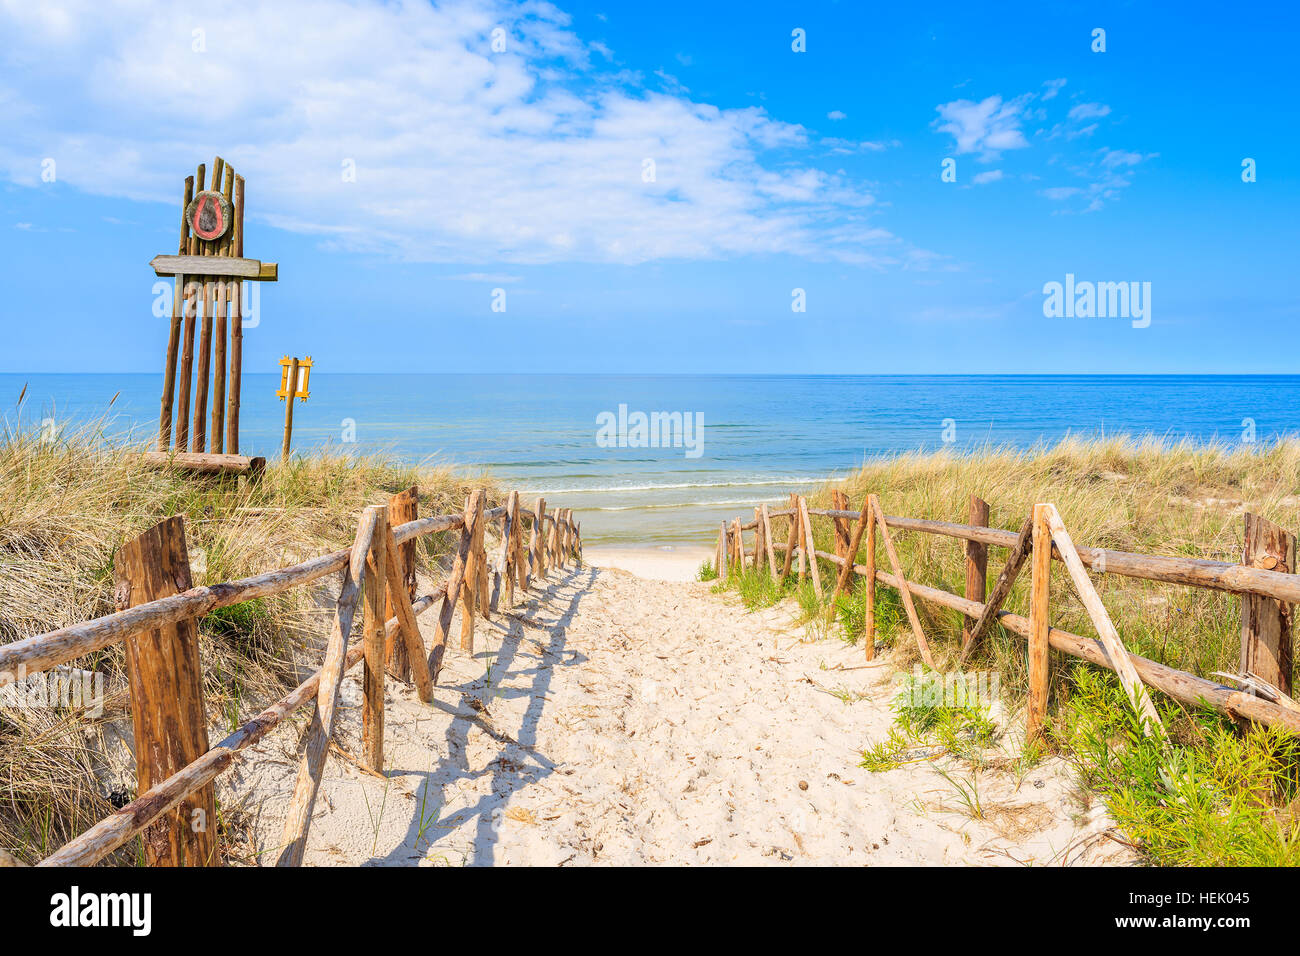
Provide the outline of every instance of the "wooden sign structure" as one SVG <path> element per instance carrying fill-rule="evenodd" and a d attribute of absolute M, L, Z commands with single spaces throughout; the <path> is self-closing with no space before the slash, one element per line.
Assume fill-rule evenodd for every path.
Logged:
<path fill-rule="evenodd" d="M 282 460 L 287 461 L 289 457 L 293 422 L 294 398 L 306 402 L 309 397 L 310 374 L 313 364 L 311 356 L 301 359 L 294 357 L 284 356 L 280 361 L 282 373 L 280 387 L 276 394 L 279 399 L 286 401 L 285 422 L 282 446 Z"/>
<path fill-rule="evenodd" d="M 239 455 L 239 420 L 242 362 L 242 282 L 278 280 L 278 265 L 244 257 L 244 221 L 245 181 L 219 155 L 213 163 L 211 189 L 205 189 L 206 165 L 199 164 L 196 176 L 186 177 L 178 255 L 158 255 L 150 263 L 159 277 L 175 277 L 172 317 L 165 364 L 157 451 L 145 454 L 151 463 L 205 472 L 259 474 L 266 460 Z M 198 354 L 195 362 L 196 324 L 198 328 Z"/>

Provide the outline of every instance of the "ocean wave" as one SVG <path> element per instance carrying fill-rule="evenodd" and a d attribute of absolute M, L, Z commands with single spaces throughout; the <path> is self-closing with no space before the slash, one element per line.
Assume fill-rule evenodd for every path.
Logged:
<path fill-rule="evenodd" d="M 588 506 L 580 509 L 585 512 L 612 512 L 672 509 L 695 507 L 748 506 L 755 506 L 766 503 L 781 502 L 783 498 L 778 496 L 764 498 L 719 500 L 707 501 L 687 501 L 657 504 L 641 504 L 617 506 Z"/>
<path fill-rule="evenodd" d="M 641 492 L 646 491 L 762 486 L 805 486 L 823 483 L 828 477 L 789 477 L 742 481 L 663 483 L 652 483 L 636 485 L 581 487 L 529 488 L 527 494 L 566 494 L 589 493 Z"/>

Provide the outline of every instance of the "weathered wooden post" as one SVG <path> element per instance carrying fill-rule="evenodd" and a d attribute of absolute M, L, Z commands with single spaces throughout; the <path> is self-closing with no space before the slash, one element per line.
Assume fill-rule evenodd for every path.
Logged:
<path fill-rule="evenodd" d="M 491 605 L 490 572 L 487 557 L 485 538 L 487 522 L 485 517 L 479 519 L 476 541 L 478 575 L 477 586 L 475 597 L 478 610 L 486 620 L 491 620 L 492 609 Z M 483 499 L 486 504 L 486 491 Z"/>
<path fill-rule="evenodd" d="M 351 550 L 338 599 L 318 684 L 315 710 L 306 734 L 294 790 L 286 815 L 281 838 L 281 851 L 276 865 L 290 867 L 302 864 L 313 809 L 332 731 L 357 600 L 366 574 L 366 565 L 377 519 L 376 507 L 369 507 L 363 512 Z"/>
<path fill-rule="evenodd" d="M 762 530 L 767 562 L 771 579 L 776 583 L 779 579 L 779 573 L 777 567 L 769 510 L 765 503 L 759 506 L 759 519 Z"/>
<path fill-rule="evenodd" d="M 143 793 L 176 773 L 206 752 L 209 746 L 206 723 L 197 626 L 192 618 L 126 638 L 125 645 L 135 746 L 138 792 Z M 119 548 L 114 561 L 115 597 L 118 611 L 187 591 L 192 585 L 182 517 L 169 518 Z M 143 832 L 145 859 L 150 866 L 220 866 L 213 785 L 209 784 L 190 795 L 173 810 L 161 816 Z"/>
<path fill-rule="evenodd" d="M 726 581 L 730 578 L 729 567 L 730 563 L 728 557 L 729 553 L 728 534 L 726 522 L 722 521 L 720 529 L 717 546 L 717 564 L 716 568 L 718 577 L 721 581 Z"/>
<path fill-rule="evenodd" d="M 1291 631 L 1292 606 L 1271 597 L 1243 593 L 1241 609 L 1241 675 L 1251 674 L 1272 685 L 1288 696 L 1292 696 L 1292 676 L 1293 654 Z M 1293 574 L 1296 570 L 1296 537 L 1281 527 L 1255 514 L 1245 513 L 1243 561 L 1247 566 Z"/>
<path fill-rule="evenodd" d="M 390 497 L 388 508 L 388 518 L 390 526 L 397 526 L 418 519 L 418 486 L 413 486 Z M 416 591 L 415 560 L 417 541 L 413 538 L 398 546 L 394 559 L 406 593 L 406 601 L 408 605 L 414 600 Z M 411 663 L 406 642 L 396 638 L 392 643 L 387 656 L 387 673 L 393 678 L 407 682 L 411 681 Z M 385 621 L 399 615 L 393 598 L 390 594 L 385 612 Z"/>
<path fill-rule="evenodd" d="M 780 580 L 782 586 L 790 574 L 796 546 L 798 533 L 798 521 L 797 494 L 789 493 L 788 505 L 791 512 L 787 543 Z"/>
<path fill-rule="evenodd" d="M 227 395 L 226 436 L 225 447 L 228 454 L 239 455 L 239 430 L 242 378 L 242 282 L 237 280 L 230 283 L 234 293 L 231 302 L 229 387 Z M 235 258 L 244 258 L 244 224 L 245 181 L 242 176 L 236 175 L 234 195 L 234 232 L 230 247 Z"/>
<path fill-rule="evenodd" d="M 547 576 L 547 571 L 545 555 L 545 538 L 546 534 L 545 513 L 545 499 L 538 497 L 535 504 L 534 517 L 530 539 L 530 544 L 533 560 L 533 572 L 536 577 L 544 580 Z"/>
<path fill-rule="evenodd" d="M 526 593 L 530 586 L 532 569 L 531 564 L 531 552 L 525 552 L 523 537 L 522 514 L 522 506 L 517 513 L 519 518 L 516 522 L 516 530 L 515 547 L 517 551 L 516 566 L 518 587 L 526 599 Z"/>
<path fill-rule="evenodd" d="M 503 528 L 499 567 L 499 573 L 504 579 L 506 607 L 513 607 L 515 582 L 517 574 L 517 544 L 519 532 L 519 496 L 517 491 L 511 491 L 508 497 Z"/>
<path fill-rule="evenodd" d="M 448 579 L 429 661 L 429 669 L 432 681 L 436 683 L 444 656 L 456 605 L 466 588 L 473 589 L 473 583 L 467 574 L 473 540 L 473 513 L 482 510 L 481 503 L 477 499 L 482 493 L 476 489 L 469 494 L 463 515 L 463 525 L 452 567 Z M 472 618 L 472 597 L 470 611 Z"/>
<path fill-rule="evenodd" d="M 1050 526 L 1050 505 L 1036 504 L 1033 509 L 1030 627 L 1028 638 L 1028 669 L 1029 691 L 1026 722 L 1026 743 L 1042 738 L 1048 698 L 1049 649 L 1049 591 L 1052 545 Z"/>
<path fill-rule="evenodd" d="M 813 531 L 805 497 L 799 496 L 799 513 L 804 535 L 804 543 L 816 595 L 819 600 L 823 597 L 823 593 L 815 549 Z"/>
<path fill-rule="evenodd" d="M 362 763 L 377 773 L 383 772 L 384 720 L 386 654 L 386 539 L 389 534 L 389 514 L 386 505 L 374 508 L 375 518 L 374 530 L 367 556 L 363 597 L 363 630 L 364 652 L 362 729 Z"/>
<path fill-rule="evenodd" d="M 850 542 L 850 534 L 849 519 L 837 517 L 832 519 L 835 551 L 836 556 L 845 561 Z M 847 494 L 838 488 L 831 491 L 831 510 L 847 511 L 851 507 Z"/>
<path fill-rule="evenodd" d="M 865 540 L 866 544 L 865 565 L 866 573 L 864 639 L 865 645 L 865 659 L 869 661 L 874 659 L 876 630 L 875 621 L 876 565 L 876 504 L 874 495 L 867 495 L 864 507 L 866 522 Z"/>
<path fill-rule="evenodd" d="M 485 495 L 481 489 L 475 489 L 471 494 L 467 503 L 464 517 L 470 541 L 469 553 L 465 567 L 465 580 L 462 589 L 460 649 L 472 656 L 474 645 L 475 613 L 479 602 L 482 574 L 482 552 L 484 501 Z"/>
<path fill-rule="evenodd" d="M 965 598 L 983 604 L 987 595 L 987 583 L 986 578 L 988 549 L 986 544 L 968 540 L 965 547 L 966 569 Z M 973 494 L 969 498 L 968 512 L 969 524 L 975 526 L 988 527 L 990 510 L 988 503 L 978 496 Z M 966 616 L 963 625 L 963 647 L 968 643 L 973 628 L 976 622 L 974 618 Z"/>
<path fill-rule="evenodd" d="M 862 536 L 866 527 L 866 520 L 871 508 L 869 498 L 864 496 L 864 502 L 862 510 L 857 521 L 854 525 L 850 539 L 844 549 L 842 557 L 844 563 L 840 569 L 830 603 L 834 604 L 838 598 L 847 588 L 854 571 L 856 559 Z"/>

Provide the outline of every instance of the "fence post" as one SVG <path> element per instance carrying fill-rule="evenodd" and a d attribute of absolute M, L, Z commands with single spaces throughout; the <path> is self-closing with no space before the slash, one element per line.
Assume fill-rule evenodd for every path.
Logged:
<path fill-rule="evenodd" d="M 716 547 L 715 568 L 719 580 L 725 581 L 729 578 L 727 534 L 726 524 L 723 520 L 720 528 Z"/>
<path fill-rule="evenodd" d="M 549 566 L 547 545 L 548 529 L 548 524 L 544 501 L 539 498 L 537 518 L 535 524 L 536 537 L 537 565 L 540 576 L 545 579 L 549 577 Z"/>
<path fill-rule="evenodd" d="M 966 569 L 965 598 L 983 604 L 987 595 L 987 545 L 968 540 L 965 547 Z M 969 499 L 968 523 L 975 526 L 988 527 L 990 510 L 988 503 L 973 493 Z M 971 631 L 976 622 L 974 618 L 965 616 L 963 626 L 963 648 L 969 641 Z"/>
<path fill-rule="evenodd" d="M 487 523 L 485 518 L 480 513 L 476 538 L 476 547 L 478 558 L 478 585 L 476 593 L 477 604 L 479 611 L 485 619 L 491 620 L 492 606 L 490 587 L 490 576 L 487 558 L 485 539 Z M 483 498 L 486 503 L 486 491 Z"/>
<path fill-rule="evenodd" d="M 1254 675 L 1276 687 L 1288 696 L 1292 696 L 1292 678 L 1291 605 L 1266 596 L 1243 593 L 1241 616 L 1241 673 Z M 1252 567 L 1287 573 L 1296 572 L 1296 537 L 1277 525 L 1253 513 L 1245 513 L 1243 563 Z"/>
<path fill-rule="evenodd" d="M 842 560 L 847 560 L 847 555 L 850 543 L 850 528 L 848 519 L 836 517 L 832 519 L 835 550 L 836 556 Z M 847 494 L 839 489 L 834 489 L 831 493 L 831 509 L 836 510 L 850 510 L 850 503 Z"/>
<path fill-rule="evenodd" d="M 386 638 L 386 539 L 389 532 L 388 507 L 376 506 L 373 536 L 367 553 L 363 597 L 363 631 L 364 653 L 362 732 L 362 762 L 377 773 L 383 770 L 385 648 Z"/>
<path fill-rule="evenodd" d="M 522 518 L 522 504 L 517 502 L 514 526 L 514 538 L 512 542 L 514 553 L 515 582 L 518 589 L 526 594 L 529 584 L 530 565 L 528 557 L 524 550 Z"/>
<path fill-rule="evenodd" d="M 198 646 L 198 629 L 194 619 L 187 619 L 133 636 L 125 641 L 139 793 L 144 793 L 204 754 L 209 749 Z M 118 611 L 189 590 L 192 584 L 182 517 L 169 518 L 119 548 L 114 561 L 115 598 Z M 157 818 L 142 834 L 146 863 L 151 866 L 211 866 L 220 864 L 216 835 L 214 787 L 210 784 L 194 792 L 171 811 Z"/>
<path fill-rule="evenodd" d="M 793 493 L 789 494 L 789 507 L 791 511 L 787 544 L 779 583 L 783 586 L 790 573 L 797 543 L 798 516 L 797 505 L 797 496 Z"/>
<path fill-rule="evenodd" d="M 532 562 L 532 575 L 544 579 L 546 574 L 542 555 L 545 527 L 544 522 L 545 500 L 540 497 L 535 501 L 534 516 L 530 537 L 530 554 Z"/>
<path fill-rule="evenodd" d="M 739 518 L 733 518 L 731 525 L 731 562 L 737 574 L 742 574 L 744 569 L 743 558 L 743 541 Z"/>
<path fill-rule="evenodd" d="M 762 529 L 765 552 L 770 575 L 773 582 L 777 582 L 779 576 L 776 561 L 768 504 L 761 504 L 759 510 L 759 519 Z"/>
<path fill-rule="evenodd" d="M 468 499 L 464 516 L 469 542 L 469 550 L 465 564 L 464 579 L 461 589 L 461 629 L 460 648 L 472 656 L 476 606 L 481 583 L 481 547 L 485 492 L 476 488 Z"/>
<path fill-rule="evenodd" d="M 482 493 L 476 490 L 469 494 L 463 514 L 463 523 L 457 549 L 448 579 L 429 660 L 429 669 L 432 681 L 436 684 L 444 655 L 456 605 L 466 587 L 472 585 L 467 576 L 467 567 L 472 549 L 472 515 L 476 506 L 474 501 Z"/>
<path fill-rule="evenodd" d="M 1049 586 L 1052 544 L 1050 528 L 1050 507 L 1044 504 L 1036 504 L 1033 511 L 1030 626 L 1028 638 L 1028 668 L 1029 690 L 1026 725 L 1026 743 L 1042 737 L 1048 692 L 1049 646 Z"/>
<path fill-rule="evenodd" d="M 510 491 L 507 502 L 507 511 L 503 530 L 500 568 L 498 573 L 504 576 L 504 596 L 507 608 L 514 605 L 514 593 L 516 577 L 518 572 L 517 549 L 519 514 L 519 496 L 517 491 Z"/>
<path fill-rule="evenodd" d="M 418 519 L 418 486 L 414 486 L 391 497 L 388 506 L 389 525 L 396 526 Z M 417 542 L 414 538 L 398 546 L 398 553 L 393 556 L 409 598 L 408 604 L 414 600 L 416 591 L 415 560 Z M 395 639 L 387 652 L 387 673 L 393 678 L 407 682 L 411 681 L 411 664 L 407 646 L 403 640 Z M 390 594 L 387 604 L 385 621 L 398 614 Z"/>
<path fill-rule="evenodd" d="M 864 507 L 866 524 L 865 537 L 866 546 L 865 561 L 866 572 L 864 641 L 865 645 L 865 659 L 869 661 L 875 658 L 875 612 L 874 608 L 876 589 L 876 512 L 872 495 L 867 495 Z"/>
<path fill-rule="evenodd" d="M 324 660 L 321 666 L 314 713 L 306 734 L 294 790 L 286 815 L 277 866 L 289 867 L 302 865 L 313 809 L 334 724 L 334 720 L 359 590 L 363 584 L 376 521 L 375 507 L 368 507 L 362 514 L 350 553 L 332 623 Z"/>
<path fill-rule="evenodd" d="M 843 558 L 843 564 L 837 577 L 836 584 L 830 602 L 835 603 L 841 593 L 846 589 L 855 569 L 855 564 L 862 537 L 866 527 L 866 518 L 871 509 L 870 498 L 865 496 L 862 511 L 853 527 L 852 534 L 844 550 Z"/>
<path fill-rule="evenodd" d="M 820 601 L 823 596 L 822 587 L 815 549 L 813 531 L 805 497 L 799 496 L 799 509 L 800 519 L 803 526 L 804 543 L 816 595 Z"/>

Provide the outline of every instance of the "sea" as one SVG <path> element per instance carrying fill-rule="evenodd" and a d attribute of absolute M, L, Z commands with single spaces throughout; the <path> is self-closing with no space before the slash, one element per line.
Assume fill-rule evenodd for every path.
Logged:
<path fill-rule="evenodd" d="M 294 407 L 293 452 L 382 453 L 406 461 L 444 463 L 470 474 L 486 471 L 530 500 L 541 495 L 550 507 L 574 508 L 587 544 L 664 548 L 713 542 L 720 522 L 851 472 L 866 462 L 909 451 L 973 451 L 990 446 L 1028 447 L 1068 436 L 1155 436 L 1204 442 L 1269 442 L 1300 431 L 1300 376 L 913 376 L 402 374 L 318 374 L 310 382 L 310 398 Z M 1 374 L 0 413 L 7 429 L 44 427 L 52 436 L 71 423 L 102 422 L 105 439 L 148 441 L 156 432 L 162 381 L 158 374 Z M 277 375 L 245 374 L 241 412 L 241 453 L 278 457 L 285 414 Z M 21 409 L 15 402 L 26 385 Z"/>

